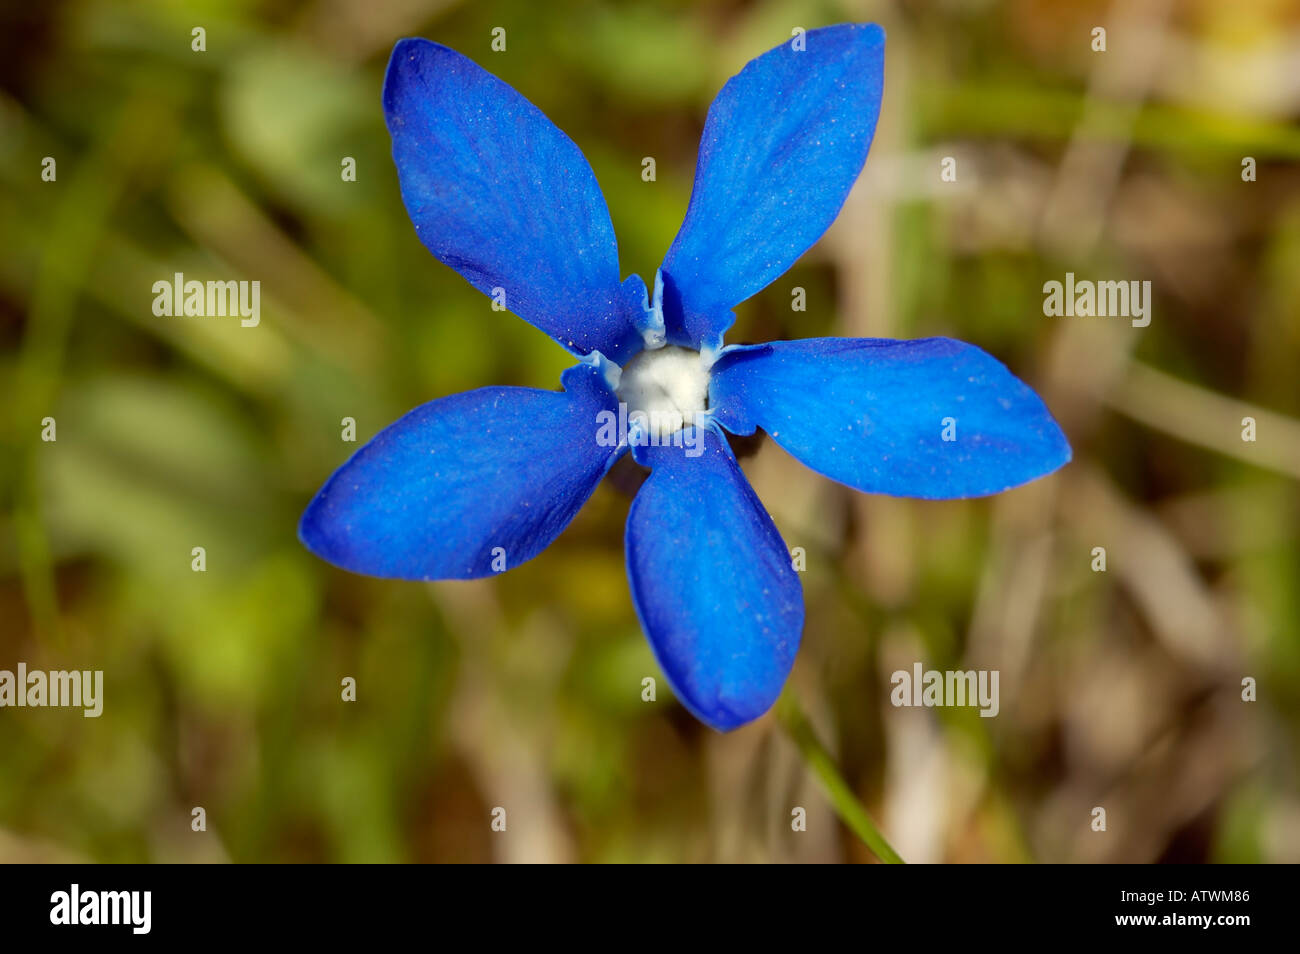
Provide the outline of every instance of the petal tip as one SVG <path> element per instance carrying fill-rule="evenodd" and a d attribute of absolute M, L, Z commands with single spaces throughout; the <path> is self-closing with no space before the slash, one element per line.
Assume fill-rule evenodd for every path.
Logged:
<path fill-rule="evenodd" d="M 316 557 L 336 566 L 341 566 L 336 548 L 330 544 L 331 538 L 326 529 L 323 513 L 324 505 L 323 499 L 329 484 L 317 493 L 304 509 L 297 526 L 297 538 L 304 547 Z"/>

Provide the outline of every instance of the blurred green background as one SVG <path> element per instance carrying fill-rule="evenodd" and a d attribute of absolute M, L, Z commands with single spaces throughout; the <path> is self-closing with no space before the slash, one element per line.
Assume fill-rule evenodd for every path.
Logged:
<path fill-rule="evenodd" d="M 0 709 L 0 860 L 205 861 L 866 861 L 873 857 L 838 819 L 774 715 L 724 737 L 700 725 L 673 701 L 641 634 L 627 593 L 621 536 L 635 474 L 620 468 L 544 556 L 491 581 L 426 585 L 368 580 L 327 567 L 297 544 L 296 520 L 311 495 L 356 446 L 340 441 L 340 419 L 353 416 L 362 442 L 411 406 L 487 383 L 555 387 L 567 359 L 547 337 L 490 304 L 422 248 L 402 208 L 378 99 L 393 41 L 416 34 L 453 46 L 520 89 L 581 146 L 605 189 L 624 267 L 649 279 L 682 220 L 707 103 L 730 74 L 801 27 L 875 19 L 889 32 L 885 105 L 868 166 L 834 228 L 792 271 L 740 308 L 732 342 L 820 335 L 958 336 L 990 351 L 1041 392 L 1074 442 L 1075 462 L 1053 477 L 990 500 L 937 503 L 859 496 L 805 470 L 768 441 L 743 461 L 789 545 L 806 548 L 807 627 L 791 685 L 849 784 L 906 859 L 916 861 L 1300 861 L 1300 84 L 1300 6 L 1279 2 L 581 2 L 68 0 L 5 4 L 0 27 L 0 378 L 4 396 L 0 528 L 0 668 L 104 669 L 104 716 L 63 709 Z M 1152 323 L 1043 317 L 1042 284 L 1065 275 L 1153 281 Z M 919 661 L 931 669 L 999 669 L 1002 711 L 893 709 L 888 676 Z M 151 284 L 179 270 L 189 278 L 261 280 L 262 323 L 154 317 Z M 507 808 L 507 832 L 489 830 L 492 807 Z M 957 159 L 957 182 L 940 182 L 942 157 Z M 40 441 L 43 417 L 57 418 L 57 443 Z M 658 701 L 642 702 L 643 677 L 659 679 Z M 1241 441 L 1242 417 L 1257 418 L 1258 441 Z M 808 831 L 791 832 L 792 807 L 807 809 Z M 191 572 L 192 547 L 206 547 L 207 572 Z M 1242 702 L 1242 678 L 1258 680 L 1258 702 Z M 340 681 L 357 679 L 357 702 L 341 701 Z M 1093 27 L 1107 28 L 1107 52 L 1091 50 Z M 1095 546 L 1107 548 L 1107 572 L 1090 570 Z M 791 311 L 792 288 L 807 289 L 807 311 Z M 41 181 L 44 156 L 57 159 L 57 181 Z M 191 831 L 193 807 L 207 810 L 207 831 Z M 491 51 L 492 28 L 506 29 L 507 51 Z M 656 157 L 657 181 L 641 180 L 644 156 Z M 1095 806 L 1107 809 L 1107 832 L 1090 828 Z M 340 178 L 343 157 L 356 158 L 356 182 Z M 191 50 L 193 27 L 206 29 L 206 52 Z"/>

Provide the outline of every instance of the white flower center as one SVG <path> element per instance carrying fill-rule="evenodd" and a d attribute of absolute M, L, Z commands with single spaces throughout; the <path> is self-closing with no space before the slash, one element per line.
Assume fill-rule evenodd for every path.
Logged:
<path fill-rule="evenodd" d="M 671 345 L 662 348 L 640 352 L 623 368 L 616 393 L 619 400 L 627 406 L 627 419 L 634 423 L 640 420 L 646 434 L 652 438 L 666 437 L 695 422 L 696 415 L 708 408 L 709 370 L 699 352 L 687 348 Z"/>

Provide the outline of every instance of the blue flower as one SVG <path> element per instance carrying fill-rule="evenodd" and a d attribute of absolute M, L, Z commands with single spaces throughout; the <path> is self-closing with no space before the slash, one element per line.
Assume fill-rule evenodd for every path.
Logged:
<path fill-rule="evenodd" d="M 414 580 L 479 578 L 531 559 L 558 537 L 614 462 L 629 449 L 650 474 L 631 504 L 626 529 L 626 563 L 634 605 L 656 657 L 679 700 L 702 721 L 723 731 L 753 720 L 773 705 L 792 667 L 803 625 L 802 589 L 784 541 L 738 466 L 723 431 L 746 436 L 759 428 L 809 468 L 860 491 L 935 499 L 998 493 L 1051 472 L 1071 459 L 1068 442 L 1038 396 L 995 359 L 974 346 L 941 337 L 910 341 L 832 338 L 723 346 L 735 307 L 782 275 L 830 226 L 866 160 L 882 96 L 884 35 L 878 26 L 853 24 L 814 30 L 753 60 L 724 86 L 708 112 L 689 208 L 650 291 L 636 274 L 622 281 L 611 219 L 591 169 L 576 145 L 512 88 L 451 49 L 417 38 L 397 43 L 382 95 L 403 197 L 420 239 L 440 261 L 554 339 L 579 360 L 561 376 L 562 392 L 496 386 L 435 400 L 408 413 L 365 445 L 328 480 L 301 518 L 300 538 L 313 553 L 340 567 L 373 576 Z"/>

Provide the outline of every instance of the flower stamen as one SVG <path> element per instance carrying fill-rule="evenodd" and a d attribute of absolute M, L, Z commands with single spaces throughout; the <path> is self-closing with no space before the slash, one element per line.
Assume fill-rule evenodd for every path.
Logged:
<path fill-rule="evenodd" d="M 659 349 L 638 353 L 623 369 L 615 394 L 627 407 L 627 420 L 640 420 L 645 431 L 651 438 L 659 439 L 669 436 L 696 421 L 697 416 L 707 411 L 710 374 L 701 353 L 672 344 Z"/>

